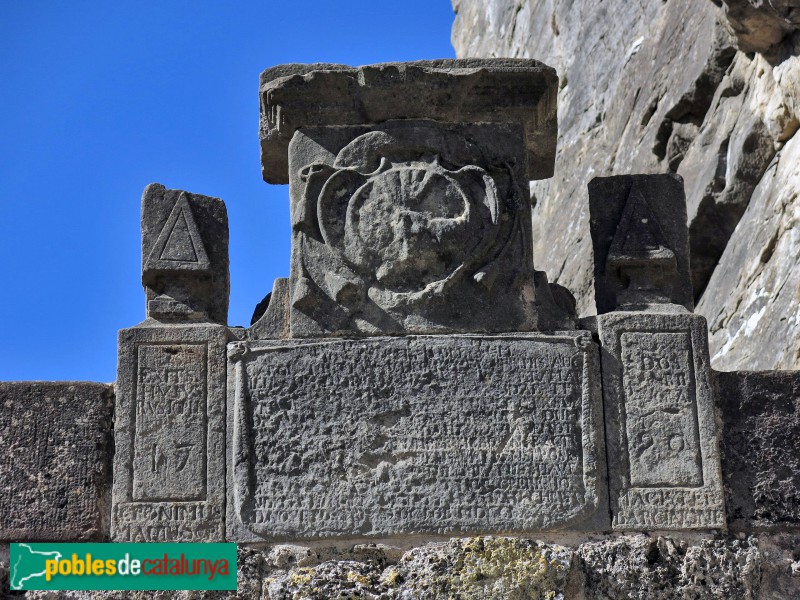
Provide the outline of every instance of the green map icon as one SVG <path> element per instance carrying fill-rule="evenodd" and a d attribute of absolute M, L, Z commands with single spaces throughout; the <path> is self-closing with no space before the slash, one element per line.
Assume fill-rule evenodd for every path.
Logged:
<path fill-rule="evenodd" d="M 55 551 L 42 551 L 33 549 L 29 544 L 20 543 L 12 545 L 10 559 L 10 590 L 17 590 L 28 589 L 33 585 L 37 585 L 33 582 L 40 577 L 43 581 L 45 577 L 45 561 L 50 560 L 57 560 L 62 558 L 62 553 Z"/>

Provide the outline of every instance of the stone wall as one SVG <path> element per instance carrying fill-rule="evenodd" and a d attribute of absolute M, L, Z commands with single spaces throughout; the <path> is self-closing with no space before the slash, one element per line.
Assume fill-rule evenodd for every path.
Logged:
<path fill-rule="evenodd" d="M 544 0 L 452 0 L 456 15 L 452 39 L 459 57 L 532 57 L 555 67 L 560 77 L 558 150 L 554 178 L 532 184 L 534 202 L 534 253 L 537 266 L 576 295 L 580 314 L 594 313 L 587 191 L 586 184 L 595 176 L 628 173 L 674 172 L 685 178 L 694 286 L 698 309 L 709 321 L 713 366 L 720 369 L 800 369 L 800 181 L 796 167 L 800 148 L 795 132 L 800 128 L 800 65 L 796 2 L 728 0 L 720 7 L 709 1 L 679 0 L 659 2 Z"/>
<path fill-rule="evenodd" d="M 541 598 L 552 592 L 570 600 L 641 598 L 790 598 L 800 590 L 800 508 L 798 504 L 798 414 L 800 410 L 800 376 L 796 373 L 717 373 L 715 382 L 722 433 L 721 446 L 728 533 L 611 534 L 543 533 L 536 538 L 416 536 L 387 538 L 377 542 L 341 540 L 294 544 L 241 546 L 239 553 L 239 590 L 235 595 L 217 592 L 190 597 L 289 598 L 397 598 Z M 98 384 L 42 383 L 7 383 L 0 385 L 0 398 L 6 408 L 14 402 L 35 407 L 36 398 L 64 398 L 71 410 L 59 411 L 57 401 L 38 407 L 52 421 L 52 443 L 43 455 L 36 480 L 15 478 L 13 471 L 5 471 L 6 480 L 15 484 L 15 494 L 0 493 L 3 500 L 17 498 L 20 511 L 4 510 L 3 515 L 21 514 L 29 528 L 37 523 L 47 531 L 4 532 L 0 551 L 0 593 L 8 593 L 8 542 L 50 539 L 109 539 L 108 504 L 111 456 L 109 449 L 111 386 Z M 188 597 L 168 592 L 49 592 L 27 592 L 27 598 L 159 598 Z M 19 453 L 42 442 L 23 427 L 12 427 L 10 420 L 0 422 L 0 440 Z M 53 482 L 71 483 L 63 469 L 82 478 L 65 501 Z M 24 500 L 31 484 L 42 490 L 34 507 Z M 74 491 L 80 489 L 91 502 L 76 502 Z M 57 442 L 64 439 L 74 440 L 72 445 Z M 33 509 L 43 518 L 31 518 Z"/>
<path fill-rule="evenodd" d="M 107 539 L 110 515 L 113 444 L 112 436 L 114 401 L 113 385 L 85 382 L 0 382 L 0 520 L 0 541 L 94 541 Z"/>
<path fill-rule="evenodd" d="M 680 598 L 747 600 L 755 599 L 778 600 L 796 597 L 799 562 L 795 556 L 798 535 L 760 536 L 720 539 L 689 539 L 665 536 L 628 535 L 605 540 L 539 541 L 516 538 L 492 537 L 463 538 L 422 544 L 404 551 L 383 544 L 358 544 L 347 547 L 307 547 L 284 545 L 258 549 L 239 547 L 238 592 L 27 592 L 24 597 L 46 600 L 98 600 L 196 598 L 233 598 L 275 600 L 353 598 L 378 600 L 407 599 L 517 600 L 546 598 L 574 600 L 664 600 Z M 8 577 L 0 556 L 0 579 Z"/>

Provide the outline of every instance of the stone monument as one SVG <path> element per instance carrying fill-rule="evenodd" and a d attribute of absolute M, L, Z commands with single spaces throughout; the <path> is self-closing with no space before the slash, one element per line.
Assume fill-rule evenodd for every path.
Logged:
<path fill-rule="evenodd" d="M 332 64 L 284 65 L 263 72 L 260 85 L 262 170 L 266 182 L 290 184 L 292 251 L 287 277 L 277 279 L 247 328 L 228 327 L 228 225 L 225 204 L 218 199 L 151 184 L 142 197 L 142 274 L 147 318 L 118 334 L 118 377 L 115 386 L 72 382 L 12 382 L 0 384 L 0 440 L 9 450 L 0 461 L 0 533 L 4 540 L 229 541 L 243 544 L 240 583 L 255 596 L 337 595 L 341 590 L 427 597 L 457 596 L 481 579 L 503 581 L 494 597 L 512 597 L 511 588 L 548 597 L 576 597 L 573 590 L 621 590 L 606 597 L 645 596 L 662 588 L 662 572 L 679 572 L 726 590 L 753 589 L 758 564 L 794 556 L 791 541 L 771 536 L 762 549 L 742 536 L 800 526 L 796 446 L 800 381 L 797 373 L 714 373 L 709 364 L 707 322 L 694 309 L 683 181 L 676 175 L 627 175 L 595 178 L 588 185 L 597 316 L 577 319 L 574 297 L 534 268 L 529 181 L 552 176 L 556 145 L 557 76 L 552 68 L 529 59 L 423 61 L 352 67 Z M 373 543 L 391 540 L 403 544 L 431 543 L 388 566 L 393 551 Z M 700 583 L 681 579 L 681 597 L 694 594 Z M 546 533 L 554 544 L 517 539 Z M 441 536 L 479 536 L 443 543 Z M 675 539 L 648 536 L 673 529 Z"/>
<path fill-rule="evenodd" d="M 606 433 L 609 446 L 609 481 L 614 529 L 705 529 L 726 527 L 712 381 L 705 318 L 688 312 L 693 308 L 690 277 L 685 202 L 682 179 L 672 175 L 640 175 L 597 178 L 589 183 L 589 192 L 597 306 L 596 324 L 601 343 Z"/>
<path fill-rule="evenodd" d="M 230 335 L 226 326 L 229 288 L 227 211 L 222 200 L 175 190 L 156 184 L 146 187 L 142 199 L 142 278 L 147 300 L 147 319 L 135 327 L 120 331 L 116 410 L 112 536 L 115 541 L 153 542 L 162 541 L 220 541 L 224 540 L 225 468 L 225 347 Z"/>
<path fill-rule="evenodd" d="M 352 67 L 325 64 L 277 66 L 261 77 L 262 169 L 267 182 L 289 182 L 293 242 L 289 277 L 278 279 L 247 330 L 227 328 L 227 222 L 222 201 L 150 185 L 142 204 L 142 259 L 148 318 L 120 335 L 112 537 L 119 540 L 226 540 L 250 542 L 436 534 L 626 529 L 721 529 L 726 524 L 705 321 L 693 314 L 683 184 L 674 176 L 626 176 L 596 179 L 589 184 L 598 315 L 579 330 L 570 296 L 534 268 L 527 180 L 551 175 L 555 152 L 556 74 L 534 60 L 429 61 Z"/>
<path fill-rule="evenodd" d="M 339 65 L 286 65 L 265 71 L 261 88 L 263 173 L 266 181 L 289 182 L 293 233 L 290 278 L 276 282 L 269 306 L 249 330 L 248 339 L 228 345 L 228 538 L 242 541 L 497 531 L 530 531 L 562 528 L 603 529 L 607 519 L 598 350 L 588 331 L 578 331 L 567 303 L 558 305 L 544 275 L 533 270 L 528 179 L 550 174 L 555 149 L 556 73 L 535 60 L 435 61 L 350 68 Z"/>

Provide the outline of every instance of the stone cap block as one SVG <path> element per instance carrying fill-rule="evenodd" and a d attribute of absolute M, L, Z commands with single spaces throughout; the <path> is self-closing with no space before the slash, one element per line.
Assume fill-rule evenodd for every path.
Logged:
<path fill-rule="evenodd" d="M 262 174 L 267 183 L 288 184 L 288 144 L 297 129 L 310 126 L 371 125 L 398 119 L 429 119 L 446 123 L 514 122 L 523 124 L 526 136 L 528 178 L 533 179 L 549 178 L 553 173 L 556 147 L 558 78 L 554 69 L 535 59 L 447 59 L 398 63 L 385 63 L 356 67 L 337 64 L 284 64 L 265 70 L 260 79 L 260 127 Z"/>
<path fill-rule="evenodd" d="M 615 310 L 647 310 L 655 307 L 660 312 L 665 305 L 683 306 L 689 312 L 694 310 L 691 279 L 686 205 L 683 180 L 678 174 L 638 174 L 594 178 L 588 184 L 590 224 L 593 247 L 595 300 L 598 315 Z"/>
<path fill-rule="evenodd" d="M 141 206 L 142 256 L 142 281 L 146 291 L 148 317 L 175 322 L 209 321 L 223 324 L 227 322 L 230 284 L 228 244 L 229 238 L 227 210 L 221 199 L 169 188 L 154 182 L 144 189 Z"/>

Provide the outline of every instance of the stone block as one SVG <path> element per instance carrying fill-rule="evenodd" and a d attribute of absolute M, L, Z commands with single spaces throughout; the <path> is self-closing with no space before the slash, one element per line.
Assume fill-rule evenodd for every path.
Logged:
<path fill-rule="evenodd" d="M 258 306 L 251 325 L 247 331 L 247 336 L 251 339 L 277 339 L 289 337 L 289 278 L 276 278 L 272 292 L 261 302 L 266 302 L 266 307 Z"/>
<path fill-rule="evenodd" d="M 444 125 L 423 121 L 402 120 L 369 127 L 306 127 L 295 133 L 289 148 L 293 235 L 289 297 L 291 338 L 353 334 L 529 331 L 539 327 L 537 297 L 530 238 L 530 206 L 525 189 L 528 183 L 517 159 L 525 150 L 524 129 L 513 124 Z"/>
<path fill-rule="evenodd" d="M 175 541 L 224 541 L 225 477 L 225 349 L 229 331 L 223 326 L 208 324 L 193 325 L 141 326 L 120 331 L 119 340 L 112 523 L 112 538 L 116 541 L 152 542 Z"/>
<path fill-rule="evenodd" d="M 595 178 L 589 184 L 590 227 L 594 253 L 594 283 L 597 314 L 602 314 L 620 307 L 626 310 L 644 310 L 653 305 L 678 304 L 692 312 L 694 306 L 689 264 L 688 235 L 685 199 L 682 180 L 678 175 L 629 175 Z"/>
<path fill-rule="evenodd" d="M 642 313 L 614 312 L 596 317 L 601 349 L 611 508 L 614 530 L 716 529 L 726 527 L 713 389 L 707 344 L 706 320 L 690 313 Z"/>
<path fill-rule="evenodd" d="M 609 527 L 597 348 L 586 331 L 558 335 L 453 336 L 242 342 L 229 343 L 227 538 L 236 542 L 427 533 L 534 531 L 568 528 L 595 530 Z"/>
<path fill-rule="evenodd" d="M 517 123 L 525 130 L 526 150 L 519 156 L 530 180 L 552 177 L 555 157 L 557 129 L 556 112 L 558 80 L 555 70 L 533 59 L 493 59 L 439 60 L 404 63 L 388 63 L 357 67 L 334 64 L 287 64 L 268 69 L 262 72 L 260 90 L 261 120 L 260 127 L 262 171 L 265 182 L 287 184 L 290 178 L 287 148 L 296 130 L 306 127 L 336 125 L 373 125 L 396 119 L 424 119 L 447 123 Z"/>
<path fill-rule="evenodd" d="M 800 527 L 800 371 L 775 371 L 771 372 L 720 372 L 715 374 L 723 426 L 722 446 L 729 527 L 738 530 L 750 530 L 754 528 L 776 530 Z"/>
<path fill-rule="evenodd" d="M 0 540 L 12 542 L 29 541 L 82 541 L 101 540 L 108 535 L 114 392 L 112 385 L 83 382 L 0 382 L 0 521 Z"/>
<path fill-rule="evenodd" d="M 576 550 L 583 573 L 584 594 L 573 596 L 585 600 L 662 600 L 687 599 L 708 600 L 722 598 L 733 600 L 747 600 L 765 598 L 759 592 L 763 590 L 761 567 L 765 560 L 756 539 L 739 539 L 724 537 L 707 539 L 636 535 L 628 535 L 582 543 Z M 785 598 L 796 597 L 791 595 L 791 589 L 787 588 Z M 800 586 L 796 583 L 790 587 L 795 590 Z"/>
<path fill-rule="evenodd" d="M 151 184 L 145 189 L 142 199 L 141 223 L 142 233 L 142 279 L 146 292 L 148 317 L 164 321 L 210 321 L 222 324 L 227 322 L 229 291 L 228 226 L 226 207 L 222 200 L 178 190 L 169 190 L 159 184 Z"/>
<path fill-rule="evenodd" d="M 373 545 L 368 555 L 359 544 L 350 552 L 304 559 L 304 563 L 311 562 L 310 566 L 290 564 L 282 569 L 271 569 L 265 591 L 271 600 L 289 600 L 297 598 L 412 598 L 416 600 L 467 599 L 529 599 L 562 598 L 571 599 L 581 597 L 579 567 L 576 554 L 571 548 L 524 539 L 489 536 L 457 539 L 415 547 L 396 558 L 391 559 L 380 546 Z"/>

